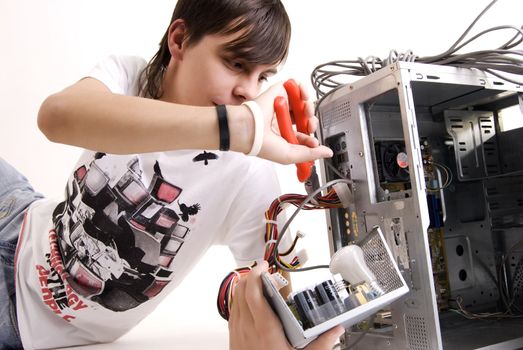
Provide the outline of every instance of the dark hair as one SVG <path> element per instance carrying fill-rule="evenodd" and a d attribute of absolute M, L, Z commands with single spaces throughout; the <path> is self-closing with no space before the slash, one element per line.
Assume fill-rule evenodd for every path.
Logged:
<path fill-rule="evenodd" d="M 228 35 L 244 31 L 238 38 L 228 44 L 224 49 L 250 64 L 277 64 L 283 61 L 287 55 L 291 31 L 290 21 L 283 5 L 280 0 L 178 0 L 172 16 L 171 23 L 178 19 L 185 20 L 188 35 L 187 44 L 194 45 L 206 35 L 215 34 Z M 171 57 L 168 46 L 168 28 L 160 43 L 160 48 L 142 72 L 140 79 L 141 90 L 140 95 L 156 99 L 162 96 L 161 86 L 164 71 L 168 64 Z"/>

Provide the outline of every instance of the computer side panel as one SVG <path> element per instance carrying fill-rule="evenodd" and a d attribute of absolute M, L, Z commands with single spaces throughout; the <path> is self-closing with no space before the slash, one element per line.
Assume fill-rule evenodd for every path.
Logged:
<path fill-rule="evenodd" d="M 423 349 L 442 349 L 428 238 L 426 234 L 430 219 L 428 215 L 427 202 L 424 193 L 425 182 L 414 108 L 410 86 L 404 82 L 401 70 L 392 67 L 381 71 L 342 88 L 325 98 L 320 105 L 321 135 L 322 142 L 331 147 L 335 154 L 331 160 L 325 161 L 322 168 L 324 179 L 329 181 L 342 176 L 353 180 L 354 206 L 347 209 L 332 210 L 327 214 L 332 250 L 336 250 L 352 241 L 359 241 L 375 224 L 380 226 L 410 289 L 407 296 L 394 303 L 366 325 L 369 330 L 353 328 L 346 333 L 345 347 L 350 349 L 357 340 L 355 348 Z M 391 147 L 399 142 L 405 146 L 404 162 L 409 165 L 409 173 L 388 173 L 389 178 L 402 178 L 402 189 L 392 191 L 382 184 L 384 168 L 380 168 L 379 149 Z"/>

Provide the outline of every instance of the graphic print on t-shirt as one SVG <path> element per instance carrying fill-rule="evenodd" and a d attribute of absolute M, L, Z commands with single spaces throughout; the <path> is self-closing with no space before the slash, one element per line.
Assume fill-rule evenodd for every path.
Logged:
<path fill-rule="evenodd" d="M 135 307 L 160 293 L 173 277 L 171 266 L 190 230 L 186 223 L 190 215 L 196 215 L 200 209 L 199 203 L 187 205 L 177 201 L 183 189 L 163 179 L 158 162 L 154 167 L 154 175 L 147 189 L 142 180 L 142 171 L 137 157 L 114 156 L 97 153 L 92 162 L 79 167 L 67 187 L 66 200 L 56 208 L 53 216 L 64 266 L 70 275 L 68 282 L 78 293 L 114 311 L 124 311 Z M 179 223 L 180 217 L 173 208 L 180 209 L 183 223 Z"/>
<path fill-rule="evenodd" d="M 209 164 L 209 160 L 216 160 L 220 157 L 214 153 L 210 152 L 208 152 L 204 150 L 204 151 L 193 158 L 193 162 L 201 162 L 203 161 L 206 166 Z"/>
<path fill-rule="evenodd" d="M 178 205 L 181 211 L 180 215 L 183 221 L 186 222 L 189 220 L 189 216 L 196 215 L 201 208 L 199 204 L 197 203 L 193 205 L 189 206 L 185 204 L 178 201 Z"/>

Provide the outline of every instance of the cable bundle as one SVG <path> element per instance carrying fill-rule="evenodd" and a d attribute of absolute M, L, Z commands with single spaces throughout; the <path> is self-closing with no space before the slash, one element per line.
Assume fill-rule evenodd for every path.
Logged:
<path fill-rule="evenodd" d="M 289 263 L 282 259 L 281 256 L 286 256 L 293 251 L 299 237 L 297 235 L 291 246 L 285 253 L 278 253 L 278 246 L 285 231 L 291 220 L 285 224 L 282 235 L 278 234 L 277 224 L 276 219 L 280 212 L 284 209 L 285 205 L 293 205 L 301 210 L 309 210 L 333 208 L 337 208 L 341 207 L 341 202 L 333 188 L 324 196 L 316 197 L 313 203 L 306 199 L 307 195 L 293 194 L 285 194 L 277 198 L 271 205 L 265 214 L 266 230 L 265 237 L 266 247 L 264 259 L 268 261 L 270 266 L 277 265 L 279 268 L 284 267 L 288 269 L 295 269 L 299 267 L 299 262 L 294 259 Z"/>
<path fill-rule="evenodd" d="M 395 50 L 390 51 L 388 57 L 384 59 L 374 56 L 369 56 L 364 59 L 360 57 L 355 60 L 347 60 L 333 61 L 317 66 L 310 77 L 318 98 L 324 97 L 329 91 L 335 90 L 345 84 L 340 80 L 344 76 L 366 76 L 388 65 L 399 61 L 410 62 L 416 62 L 440 65 L 447 65 L 464 68 L 473 68 L 487 72 L 502 79 L 523 86 L 523 80 L 517 80 L 512 77 L 508 77 L 504 73 L 523 75 L 523 50 L 515 50 L 513 49 L 523 42 L 523 26 L 519 27 L 508 25 L 497 26 L 483 31 L 463 42 L 466 36 L 477 22 L 497 0 L 493 0 L 479 15 L 453 45 L 449 49 L 442 53 L 434 56 L 418 57 L 410 50 L 404 53 L 399 53 Z M 458 54 L 457 52 L 489 32 L 508 30 L 516 33 L 511 39 L 496 49 L 490 49 Z"/>
<path fill-rule="evenodd" d="M 239 268 L 230 273 L 225 277 L 220 286 L 217 301 L 217 305 L 220 316 L 226 320 L 228 320 L 234 291 L 234 287 L 241 277 L 243 275 L 245 275 L 250 272 L 251 268 L 255 266 L 255 264 L 251 267 L 245 267 Z"/>
<path fill-rule="evenodd" d="M 329 187 L 336 183 L 341 182 L 350 183 L 349 180 L 342 179 L 332 181 L 320 187 L 309 195 L 291 194 L 285 194 L 279 197 L 272 202 L 269 208 L 265 213 L 265 247 L 264 260 L 268 261 L 269 265 L 269 273 L 275 273 L 280 270 L 289 271 L 301 271 L 326 267 L 324 266 L 316 266 L 300 269 L 301 264 L 299 256 L 295 256 L 289 263 L 281 258 L 288 255 L 293 251 L 300 236 L 298 234 L 288 250 L 282 253 L 278 253 L 278 246 L 289 225 L 301 209 L 308 210 L 335 208 L 340 208 L 342 205 L 334 189 L 332 187 L 325 196 L 316 196 L 320 191 Z M 220 286 L 217 301 L 218 312 L 223 319 L 228 320 L 234 292 L 234 287 L 244 275 L 248 274 L 256 264 L 255 262 L 252 266 L 239 268 L 231 272 L 225 277 Z M 277 217 L 287 205 L 292 205 L 298 208 L 283 226 L 280 235 L 277 226 Z"/>

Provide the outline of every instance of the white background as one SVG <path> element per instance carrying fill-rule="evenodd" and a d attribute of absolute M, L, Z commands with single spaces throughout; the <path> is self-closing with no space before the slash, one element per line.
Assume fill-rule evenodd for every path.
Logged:
<path fill-rule="evenodd" d="M 36 189 L 50 197 L 61 197 L 65 182 L 79 154 L 79 149 L 49 142 L 35 126 L 38 109 L 45 97 L 73 83 L 86 74 L 96 62 L 109 54 L 127 54 L 140 55 L 148 59 L 153 55 L 170 19 L 175 1 L 115 0 L 2 0 L 0 6 L 0 155 L 26 175 Z M 315 65 L 338 59 L 352 59 L 374 55 L 384 58 L 392 48 L 402 52 L 410 48 L 419 56 L 435 55 L 447 49 L 490 1 L 486 0 L 405 0 L 401 1 L 299 0 L 283 0 L 294 26 L 290 54 L 285 67 L 277 79 L 292 77 L 306 83 L 313 94 L 309 76 Z M 211 250 L 179 289 L 172 294 L 160 308 L 135 329 L 114 344 L 89 346 L 82 349 L 142 349 L 148 347 L 152 349 L 227 349 L 227 327 L 216 311 L 215 300 L 219 282 L 234 265 L 227 251 L 221 246 Z M 305 241 L 312 261 L 324 263 L 329 256 L 323 213 L 308 213 L 302 215 L 294 226 L 309 233 Z M 500 0 L 479 22 L 474 32 L 501 24 L 521 25 L 522 0 Z M 304 192 L 295 177 L 295 167 L 283 167 L 279 169 L 283 192 Z M 490 35 L 469 49 L 495 48 L 510 38 L 506 36 Z"/>

